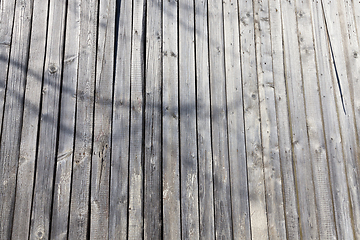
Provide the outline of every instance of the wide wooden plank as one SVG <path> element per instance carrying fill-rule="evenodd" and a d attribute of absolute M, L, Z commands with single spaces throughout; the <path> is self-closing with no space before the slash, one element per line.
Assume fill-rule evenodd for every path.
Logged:
<path fill-rule="evenodd" d="M 143 239 L 144 235 L 144 207 L 143 203 L 144 197 L 144 173 L 143 169 L 144 159 L 143 145 L 144 133 L 143 129 L 144 105 L 144 67 L 144 53 L 145 27 L 146 1 L 142 0 L 134 0 L 133 5 L 132 47 L 131 68 L 131 87 L 130 106 L 131 110 L 130 117 L 130 141 L 129 152 L 130 156 L 129 163 L 129 192 L 128 239 Z"/>
<path fill-rule="evenodd" d="M 327 1 L 322 1 L 322 6 L 325 18 L 325 22 L 327 31 L 332 63 L 332 71 L 336 97 L 339 121 L 340 122 L 341 136 L 343 148 L 346 171 L 348 190 L 350 202 L 350 207 L 352 215 L 352 226 L 346 225 L 340 235 L 350 236 L 350 231 L 353 230 L 356 238 L 359 236 L 359 224 L 360 220 L 359 207 L 360 206 L 359 199 L 359 189 L 358 166 L 357 162 L 359 161 L 358 149 L 359 147 L 356 138 L 356 129 L 354 119 L 354 110 L 352 105 L 351 96 L 352 87 L 350 83 L 352 74 L 347 68 L 346 57 L 347 39 L 347 34 L 343 32 L 346 28 L 342 22 L 340 15 L 340 10 L 337 2 Z M 342 38 L 342 34 L 346 34 L 346 36 Z"/>
<path fill-rule="evenodd" d="M 49 10 L 49 16 L 47 43 L 46 56 L 44 70 L 44 80 L 42 90 L 41 111 L 40 116 L 38 148 L 36 164 L 35 181 L 30 230 L 30 238 L 49 238 L 50 234 L 51 212 L 54 177 L 54 167 L 55 167 L 58 126 L 59 107 L 62 75 L 63 49 L 65 23 L 66 1 L 50 1 Z"/>
<path fill-rule="evenodd" d="M 114 53 L 115 15 L 116 11 L 115 0 L 110 0 L 106 1 L 100 1 L 99 10 L 99 17 L 97 57 L 95 96 L 94 135 L 91 177 L 91 194 L 90 198 L 91 203 L 90 234 L 90 238 L 95 239 L 108 239 L 109 209 L 110 171 L 111 143 L 112 117 L 112 102 Z"/>
<path fill-rule="evenodd" d="M 115 71 L 113 101 L 112 134 L 110 182 L 110 192 L 109 235 L 109 239 L 127 239 L 128 219 L 128 199 L 129 147 L 130 113 L 130 81 L 132 25 L 132 1 L 116 1 L 116 10 L 117 8 L 116 22 L 117 32 L 115 46 Z"/>
<path fill-rule="evenodd" d="M 335 90 L 331 67 L 331 52 L 329 47 L 326 28 L 322 8 L 321 2 L 312 2 L 312 15 L 314 39 L 315 39 L 314 43 L 316 54 L 317 73 L 318 77 L 324 126 L 330 176 L 330 180 L 332 189 L 333 211 L 336 229 L 335 237 L 339 239 L 346 239 L 346 229 L 351 229 L 349 197 L 347 187 L 346 178 L 345 163 L 339 159 L 344 159 L 343 155 L 339 123 L 336 106 L 334 88 Z M 334 235 L 333 230 L 328 232 L 330 236 Z"/>
<path fill-rule="evenodd" d="M 67 10 L 67 18 L 63 69 L 62 92 L 61 96 L 59 124 L 59 134 L 54 189 L 51 224 L 51 239 L 66 239 L 68 235 L 68 223 L 70 201 L 71 183 L 72 168 L 75 133 L 76 105 L 76 100 L 77 82 L 79 47 L 80 23 L 80 0 L 68 3 Z"/>
<path fill-rule="evenodd" d="M 231 200 L 230 194 L 231 188 L 230 183 L 229 168 L 228 141 L 227 139 L 226 92 L 224 54 L 223 13 L 221 2 L 214 0 L 208 1 L 209 39 L 210 78 L 211 113 L 213 158 L 214 194 L 215 228 L 215 238 L 222 239 L 228 239 L 232 238 L 232 223 Z"/>
<path fill-rule="evenodd" d="M 163 61 L 162 62 L 163 69 L 162 78 L 162 111 L 163 117 L 162 124 L 162 149 L 163 153 L 162 168 L 162 189 L 163 231 L 163 239 L 181 239 L 181 233 L 180 200 L 180 180 L 179 135 L 179 89 L 178 50 L 178 8 L 176 0 L 163 1 L 162 12 L 163 19 L 162 40 Z"/>
<path fill-rule="evenodd" d="M 89 237 L 89 212 L 90 178 L 92 154 L 93 125 L 94 105 L 94 98 L 96 59 L 96 47 L 98 12 L 98 1 L 81 1 L 80 24 L 79 51 L 80 49 L 78 68 L 77 103 L 76 113 L 75 140 L 73 164 L 69 225 L 69 233 L 68 237 L 71 239 L 85 239 Z"/>
<path fill-rule="evenodd" d="M 246 154 L 244 121 L 242 85 L 241 73 L 240 54 L 240 42 L 238 14 L 238 4 L 236 0 L 226 0 L 223 5 L 224 27 L 225 60 L 226 76 L 227 115 L 228 117 L 228 133 L 230 170 L 231 190 L 233 237 L 236 239 L 251 239 L 251 234 L 250 225 L 249 198 Z"/>
<path fill-rule="evenodd" d="M 0 62 L 2 66 L 0 73 L 0 133 L 1 135 L 4 110 L 5 96 L 7 81 L 9 65 L 10 53 L 11 43 L 13 30 L 13 26 L 15 13 L 15 5 L 16 1 L 10 0 L 1 0 L 0 3 Z"/>
<path fill-rule="evenodd" d="M 41 94 L 42 90 L 43 71 L 45 58 L 47 25 L 48 5 L 44 4 L 40 1 L 34 1 L 31 34 L 29 49 L 29 56 L 27 74 L 22 128 L 18 168 L 16 188 L 16 195 L 15 208 L 12 232 L 12 239 L 27 239 L 29 235 L 30 218 L 31 212 L 32 196 L 34 183 L 34 173 L 36 158 L 37 141 Z"/>
<path fill-rule="evenodd" d="M 14 212 L 17 171 L 18 166 L 22 119 L 23 114 L 27 64 L 28 59 L 31 21 L 33 1 L 28 2 L 18 2 L 16 3 L 14 20 L 12 34 L 7 32 L 12 30 L 5 27 L 5 32 L 1 32 L 4 38 L 2 47 L 9 46 L 11 34 L 11 50 L 9 64 L 5 100 L 3 97 L 1 101 L 4 105 L 4 111 L 3 122 L 0 145 L 0 183 L 0 238 L 3 239 L 10 239 Z M 3 16 L 4 23 L 8 22 L 10 26 L 12 20 Z M 9 15 L 11 16 L 11 9 L 2 6 L 2 10 L 10 10 Z M 6 53 L 3 66 L 7 67 Z M 6 72 L 6 67 L 1 70 Z M 6 2 L 0 4 L 8 5 Z M 4 82 L 5 78 L 0 81 Z"/>
<path fill-rule="evenodd" d="M 195 1 L 195 37 L 196 77 L 197 105 L 197 137 L 198 159 L 199 203 L 199 209 L 200 239 L 215 239 L 214 209 L 213 184 L 213 164 L 211 140 L 211 123 L 210 102 L 209 61 L 208 42 L 209 38 L 208 23 L 208 2 L 204 0 Z"/>
<path fill-rule="evenodd" d="M 304 89 L 306 114 L 306 120 L 312 163 L 314 183 L 316 203 L 316 207 L 318 211 L 318 221 L 320 238 L 334 239 L 336 237 L 332 198 L 329 174 L 329 169 L 327 159 L 326 147 L 325 143 L 323 122 L 318 119 L 322 119 L 317 72 L 315 60 L 314 37 L 312 31 L 309 31 L 309 27 L 312 23 L 311 16 L 311 10 L 310 1 L 296 1 L 297 10 L 298 34 L 300 51 L 303 85 Z"/>
<path fill-rule="evenodd" d="M 337 104 L 338 108 L 343 146 L 344 156 L 346 166 L 347 180 L 350 197 L 355 236 L 359 236 L 359 202 L 359 192 L 357 164 L 359 160 L 358 149 L 359 147 L 356 140 L 356 129 L 355 125 L 354 112 L 351 99 L 352 86 L 351 82 L 353 74 L 351 73 L 354 69 L 348 69 L 350 63 L 347 63 L 347 50 L 349 43 L 347 40 L 348 36 L 344 21 L 342 16 L 343 14 L 338 3 L 324 0 L 322 5 L 325 17 L 325 22 L 328 33 L 328 39 L 332 56 L 333 79 L 336 84 L 335 89 L 337 97 Z M 335 32 L 341 33 L 343 34 L 335 34 Z M 354 61 L 352 58 L 350 61 Z"/>
<path fill-rule="evenodd" d="M 239 1 L 240 32 L 241 60 L 242 67 L 243 101 L 245 127 L 247 162 L 248 181 L 251 223 L 251 231 L 253 239 L 267 239 L 268 237 L 266 210 L 264 178 L 264 171 L 262 151 L 261 129 L 260 120 L 259 100 L 255 51 L 254 28 L 254 16 L 253 3 L 250 1 Z"/>
<path fill-rule="evenodd" d="M 162 86 L 162 32 L 162 1 L 157 0 L 147 1 L 146 13 L 146 36 L 145 83 L 146 98 L 145 113 L 144 119 L 145 123 L 144 129 L 145 133 L 144 172 L 144 239 L 161 239 L 162 235 L 162 167 L 161 168 L 162 154 L 161 142 L 162 134 L 161 98 Z"/>
<path fill-rule="evenodd" d="M 255 35 L 256 50 L 257 70 L 260 108 L 262 145 L 264 169 L 264 173 L 266 192 L 266 205 L 268 224 L 268 233 L 270 239 L 286 239 L 286 234 L 284 210 L 284 206 L 282 188 L 282 182 L 279 146 L 277 127 L 276 104 L 275 98 L 274 81 L 272 58 L 272 54 L 269 5 L 268 1 L 258 1 L 254 3 Z"/>
<path fill-rule="evenodd" d="M 195 65 L 194 22 L 195 18 L 194 13 L 194 1 L 183 0 L 179 2 L 179 21 L 181 20 L 179 27 L 179 86 L 180 128 L 180 165 L 181 180 L 180 184 L 181 202 L 182 238 L 186 239 L 190 238 L 199 239 L 198 202 L 198 178 L 197 173 L 198 165 L 197 161 L 196 116 L 196 96 L 195 73 Z"/>
<path fill-rule="evenodd" d="M 284 208 L 286 227 L 286 231 L 288 239 L 300 239 L 298 212 L 296 198 L 296 190 L 294 178 L 294 168 L 293 164 L 289 114 L 286 88 L 284 63 L 282 29 L 281 9 L 281 5 L 279 0 L 269 1 L 269 7 L 271 39 L 272 61 L 272 68 L 275 94 L 278 138 L 281 167 Z"/>
<path fill-rule="evenodd" d="M 294 169 L 297 189 L 298 204 L 301 230 L 301 236 L 306 239 L 315 239 L 319 238 L 318 224 L 317 220 L 316 211 L 314 187 L 314 181 L 312 174 L 311 158 L 308 139 L 306 118 L 301 67 L 301 63 L 299 47 L 299 39 L 297 35 L 297 26 L 296 11 L 294 1 L 286 1 L 281 4 L 282 12 L 283 39 L 284 51 L 285 77 L 287 85 L 287 96 L 289 103 L 290 123 L 292 136 L 291 136 L 293 152 L 293 161 L 296 163 Z"/>

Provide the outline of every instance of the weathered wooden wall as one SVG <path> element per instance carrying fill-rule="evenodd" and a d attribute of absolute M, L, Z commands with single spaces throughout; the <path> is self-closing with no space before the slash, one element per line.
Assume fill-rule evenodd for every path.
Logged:
<path fill-rule="evenodd" d="M 360 239 L 360 80 L 360 2 L 352 0 L 91 0 L 0 0 L 0 239 L 281 239 Z"/>

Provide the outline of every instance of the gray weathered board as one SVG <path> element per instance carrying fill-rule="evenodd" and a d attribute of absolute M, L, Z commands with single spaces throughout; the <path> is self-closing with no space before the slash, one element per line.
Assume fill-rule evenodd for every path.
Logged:
<path fill-rule="evenodd" d="M 130 0 L 72 0 L 22 1 L 0 0 L 0 239 L 300 239 L 360 239 L 360 94 L 360 3 L 356 1 L 330 0 Z"/>

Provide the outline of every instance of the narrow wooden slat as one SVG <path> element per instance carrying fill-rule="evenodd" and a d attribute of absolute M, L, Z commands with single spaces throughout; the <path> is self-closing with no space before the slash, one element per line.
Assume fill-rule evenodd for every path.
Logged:
<path fill-rule="evenodd" d="M 228 131 L 229 152 L 231 185 L 233 233 L 234 239 L 251 239 L 249 197 L 246 154 L 243 105 L 241 70 L 240 57 L 240 48 L 238 12 L 238 2 L 235 0 L 226 0 L 223 5 L 224 27 L 226 81 L 227 101 Z"/>
<path fill-rule="evenodd" d="M 355 73 L 359 73 L 360 69 L 360 60 L 359 56 L 360 46 L 360 34 L 359 30 L 360 26 L 360 22 L 356 23 L 357 17 L 357 11 L 360 7 L 360 2 L 355 3 L 354 1 L 342 1 L 338 3 L 341 5 L 342 13 L 341 15 L 344 20 L 342 22 L 343 30 L 346 30 L 345 34 L 343 34 L 343 40 L 348 42 L 347 46 L 347 67 L 349 70 L 347 71 L 351 73 L 349 81 L 352 86 L 351 89 L 351 95 L 354 111 L 355 125 L 356 123 L 357 138 L 358 142 L 357 145 L 359 145 L 360 133 L 360 98 L 358 94 L 357 94 L 360 90 L 360 76 Z"/>
<path fill-rule="evenodd" d="M 68 221 L 70 201 L 72 165 L 74 154 L 73 156 L 75 134 L 76 100 L 77 82 L 79 47 L 80 23 L 80 0 L 68 2 L 67 11 L 67 18 L 63 70 L 62 91 L 59 124 L 59 135 L 57 156 L 55 178 L 52 213 L 51 226 L 51 239 L 66 239 L 68 235 Z"/>
<path fill-rule="evenodd" d="M 334 90 L 335 89 L 334 84 L 333 77 L 331 73 L 332 68 L 330 64 L 331 54 L 329 47 L 326 28 L 322 9 L 321 2 L 312 2 L 312 16 L 314 37 L 315 39 L 314 44 L 316 52 L 317 75 L 318 75 L 319 84 L 324 125 L 330 175 L 330 179 L 332 187 L 332 196 L 334 208 L 336 232 L 335 238 L 340 239 L 346 239 L 347 233 L 346 229 L 351 229 L 349 197 L 347 187 L 345 165 L 341 159 L 344 159 L 342 151 L 340 129 L 336 106 Z M 335 229 L 331 231 L 329 229 L 329 234 L 332 234 Z"/>
<path fill-rule="evenodd" d="M 178 8 L 176 0 L 170 1 L 163 1 L 162 12 L 163 19 L 162 40 L 163 62 L 162 60 L 163 72 L 163 94 L 162 115 L 163 113 L 162 140 L 163 157 L 162 168 L 163 174 L 162 178 L 163 182 L 163 239 L 181 239 L 180 197 L 180 178 L 179 165 L 180 161 L 179 154 L 179 102 L 178 93 L 179 89 L 178 78 L 179 74 L 178 65 L 178 19 L 177 14 Z"/>
<path fill-rule="evenodd" d="M 360 180 L 359 168 L 360 154 L 360 150 L 359 146 L 360 142 L 360 99 L 359 95 L 360 87 L 360 79 L 359 75 L 360 67 L 360 60 L 359 56 L 360 44 L 360 22 L 356 22 L 358 13 L 356 12 L 360 7 L 360 2 L 352 1 L 343 1 L 339 3 L 343 9 L 340 16 L 344 19 L 341 23 L 342 23 L 343 37 L 343 41 L 347 42 L 346 54 L 346 65 L 348 69 L 349 76 L 352 105 L 354 113 L 354 119 L 357 136 L 356 150 L 357 154 L 357 159 L 351 164 L 356 164 L 357 170 L 355 174 L 357 177 L 356 181 L 351 184 L 355 184 L 357 188 Z M 356 205 L 359 200 L 355 200 L 351 208 L 354 208 L 353 214 L 355 214 L 354 219 L 355 220 L 354 224 L 355 238 L 360 238 L 360 215 L 359 217 L 360 210 L 358 205 Z M 352 199 L 359 198 L 359 189 L 352 192 Z"/>
<path fill-rule="evenodd" d="M 262 146 L 264 167 L 264 175 L 265 179 L 268 228 L 269 239 L 286 239 L 286 234 L 283 195 L 282 190 L 282 181 L 277 124 L 276 107 L 272 58 L 272 53 L 270 25 L 271 22 L 268 1 L 258 1 L 254 3 L 255 21 L 255 30 L 256 52 L 258 83 L 260 105 L 261 127 Z"/>
<path fill-rule="evenodd" d="M 93 129 L 94 93 L 95 82 L 96 56 L 96 45 L 98 13 L 98 1 L 81 1 L 80 24 L 79 48 L 80 52 L 78 62 L 78 77 L 79 75 L 77 90 L 76 127 L 73 166 L 71 191 L 69 229 L 69 239 L 84 239 L 88 238 L 89 208 L 90 175 L 91 169 Z"/>
<path fill-rule="evenodd" d="M 342 40 L 345 45 L 345 55 L 346 65 L 350 90 L 351 103 L 353 110 L 353 118 L 356 134 L 356 159 L 350 162 L 350 166 L 349 171 L 351 171 L 350 188 L 356 185 L 356 188 L 352 188 L 351 195 L 354 224 L 355 238 L 360 238 L 360 191 L 359 187 L 360 181 L 360 146 L 359 148 L 360 140 L 360 99 L 359 95 L 360 87 L 360 77 L 358 73 L 360 72 L 360 60 L 358 56 L 360 48 L 360 43 L 358 42 L 359 36 L 358 38 L 359 33 L 355 26 L 353 11 L 353 4 L 360 4 L 358 3 L 352 3 L 349 1 L 338 1 L 340 22 L 342 31 Z M 356 180 L 351 178 L 356 177 Z"/>
<path fill-rule="evenodd" d="M 115 19 L 115 0 L 100 1 L 99 12 L 99 17 L 97 59 L 95 95 L 94 137 L 93 148 L 91 183 L 91 205 L 90 234 L 90 238 L 95 239 L 108 239 L 109 209 L 109 183 L 111 149 L 112 111 L 113 72 L 114 60 L 114 49 Z"/>
<path fill-rule="evenodd" d="M 214 188 L 215 232 L 215 238 L 220 239 L 232 239 L 232 224 L 231 201 L 230 191 L 231 191 L 229 171 L 228 146 L 227 134 L 226 97 L 225 71 L 224 56 L 223 14 L 222 5 L 221 1 L 211 0 L 208 3 L 209 37 L 210 80 L 211 108 L 212 131 L 213 163 Z"/>
<path fill-rule="evenodd" d="M 312 174 L 311 158 L 308 139 L 307 130 L 306 116 L 304 104 L 303 82 L 302 80 L 301 63 L 299 47 L 299 40 L 297 36 L 297 28 L 296 11 L 294 1 L 288 2 L 283 0 L 281 7 L 282 16 L 283 36 L 284 54 L 285 76 L 287 87 L 287 91 L 289 104 L 290 122 L 292 136 L 293 160 L 295 163 L 295 174 L 297 190 L 298 204 L 298 210 L 300 219 L 301 235 L 303 239 L 315 239 L 319 238 L 319 233 L 316 212 L 314 185 L 314 180 Z"/>
<path fill-rule="evenodd" d="M 333 211 L 333 206 L 329 174 L 329 170 L 325 143 L 323 122 L 318 119 L 322 119 L 317 72 L 315 60 L 315 53 L 313 35 L 312 31 L 309 31 L 309 26 L 311 26 L 311 10 L 310 1 L 296 1 L 297 10 L 298 32 L 303 82 L 306 110 L 306 125 L 308 133 L 312 163 L 314 183 L 316 202 L 316 207 L 318 211 L 318 221 L 320 238 L 328 239 L 332 239 L 336 238 L 335 225 Z"/>
<path fill-rule="evenodd" d="M 10 0 L 1 0 L 0 3 L 0 61 L 1 65 L 0 78 L 0 135 L 2 130 L 2 124 L 4 111 L 6 84 L 7 86 L 7 79 L 9 66 L 10 52 L 14 21 L 15 11 L 15 5 L 16 1 Z"/>
<path fill-rule="evenodd" d="M 143 239 L 144 235 L 144 214 L 143 205 L 144 195 L 143 193 L 144 189 L 143 156 L 144 158 L 143 147 L 143 118 L 144 98 L 143 93 L 144 75 L 144 54 L 145 26 L 145 7 L 146 1 L 140 0 L 135 0 L 133 4 L 132 48 L 131 67 L 131 98 L 130 106 L 131 110 L 130 117 L 130 141 L 129 178 L 129 208 L 128 239 Z"/>
<path fill-rule="evenodd" d="M 293 164 L 291 139 L 288 103 L 286 89 L 284 62 L 282 33 L 281 10 L 280 0 L 276 0 L 274 1 L 269 1 L 271 41 L 272 59 L 272 68 L 275 94 L 278 135 L 279 151 L 281 165 L 284 208 L 287 238 L 296 240 L 300 238 L 299 231 L 299 216 L 297 207 L 294 168 Z"/>
<path fill-rule="evenodd" d="M 179 1 L 179 33 L 179 93 L 180 115 L 180 151 L 181 195 L 181 210 L 182 232 L 182 238 L 186 239 L 190 238 L 199 239 L 198 202 L 198 179 L 197 172 L 198 168 L 197 159 L 196 124 L 196 96 L 195 73 L 195 65 L 194 22 L 195 18 L 194 13 L 194 1 Z"/>
<path fill-rule="evenodd" d="M 53 189 L 54 171 L 56 156 L 58 121 L 61 81 L 62 77 L 63 44 L 65 25 L 66 0 L 61 1 L 50 1 L 47 43 L 46 55 L 44 73 L 44 80 L 42 90 L 42 106 L 40 116 L 39 134 L 35 181 L 30 230 L 30 239 L 50 238 L 51 209 Z"/>
<path fill-rule="evenodd" d="M 1 97 L 1 105 L 4 104 L 4 111 L 3 122 L 0 146 L 0 217 L 0 239 L 10 239 L 14 212 L 17 170 L 19 163 L 19 154 L 24 98 L 26 79 L 27 63 L 28 59 L 31 21 L 33 1 L 28 2 L 16 2 L 13 29 L 9 29 L 1 24 L 4 29 L 1 29 L 1 40 L 3 44 L 1 44 L 1 56 L 5 58 L 1 65 L 6 68 L 2 68 L 1 72 L 7 72 L 8 66 L 8 73 L 5 100 Z M 10 10 L 8 19 L 3 12 L 1 21 L 7 23 L 11 26 L 13 20 L 11 16 L 13 11 L 9 6 L 7 2 L 3 1 L 1 11 Z M 6 76 L 1 76 L 1 84 L 5 84 Z M 11 48 L 10 59 L 8 61 L 9 47 L 11 43 Z M 4 50 L 4 46 L 8 48 Z"/>
<path fill-rule="evenodd" d="M 28 239 L 30 222 L 32 198 L 34 182 L 34 171 L 35 167 L 39 117 L 43 75 L 44 61 L 45 60 L 47 20 L 48 10 L 48 4 L 44 4 L 40 1 L 34 1 L 31 34 L 29 49 L 29 55 L 24 105 L 23 120 L 22 128 L 18 171 L 17 175 L 16 194 L 15 208 L 12 233 L 12 239 Z"/>
<path fill-rule="evenodd" d="M 115 46 L 116 50 L 115 63 L 114 95 L 113 104 L 111 160 L 110 185 L 110 202 L 109 225 L 109 239 L 127 239 L 128 213 L 128 166 L 129 154 L 130 104 L 130 77 L 131 55 L 132 10 L 132 1 L 117 1 L 117 10 L 119 14 L 116 19 L 118 30 L 118 35 L 115 39 Z"/>
<path fill-rule="evenodd" d="M 242 67 L 243 99 L 244 109 L 245 129 L 246 143 L 247 161 L 248 181 L 250 208 L 252 239 L 268 239 L 268 234 L 266 212 L 266 205 L 264 179 L 264 171 L 262 151 L 261 132 L 259 102 L 256 63 L 255 49 L 254 32 L 254 13 L 252 1 L 239 1 L 240 32 L 241 60 Z"/>
<path fill-rule="evenodd" d="M 337 103 L 338 114 L 340 125 L 342 142 L 346 171 L 348 190 L 350 201 L 350 207 L 352 215 L 352 227 L 348 223 L 340 234 L 351 237 L 351 233 L 355 234 L 355 239 L 360 235 L 359 228 L 360 219 L 359 184 L 358 169 L 359 154 L 358 156 L 359 147 L 356 138 L 356 131 L 354 115 L 354 111 L 351 99 L 351 81 L 352 73 L 348 72 L 355 69 L 347 69 L 346 55 L 347 43 L 346 39 L 349 35 L 345 33 L 347 28 L 342 23 L 342 17 L 338 16 L 343 13 L 341 13 L 337 2 L 327 1 L 322 1 L 322 5 L 325 17 L 326 28 L 328 32 L 328 39 L 332 56 L 332 71 L 336 97 Z M 346 214 L 346 209 L 343 213 Z"/>
<path fill-rule="evenodd" d="M 146 28 L 146 44 L 145 83 L 146 87 L 145 126 L 145 147 L 144 158 L 145 158 L 144 167 L 144 239 L 161 239 L 162 235 L 162 179 L 161 156 L 162 152 L 161 143 L 162 132 L 161 119 L 162 119 L 161 112 L 162 64 L 162 13 L 162 1 L 158 0 L 147 1 Z"/>
<path fill-rule="evenodd" d="M 213 184 L 213 162 L 211 140 L 211 123 L 209 74 L 209 47 L 208 42 L 209 38 L 208 23 L 208 4 L 206 0 L 195 1 L 195 46 L 196 68 L 197 106 L 197 137 L 198 159 L 198 167 L 199 171 L 198 175 L 199 187 L 199 209 L 200 239 L 215 239 L 214 209 Z"/>

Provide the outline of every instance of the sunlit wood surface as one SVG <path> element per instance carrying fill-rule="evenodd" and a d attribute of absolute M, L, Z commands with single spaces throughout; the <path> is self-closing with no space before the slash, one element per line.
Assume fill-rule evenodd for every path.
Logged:
<path fill-rule="evenodd" d="M 350 0 L 0 0 L 0 239 L 255 239 L 290 239 L 360 239 L 360 21 L 360 1 Z"/>

